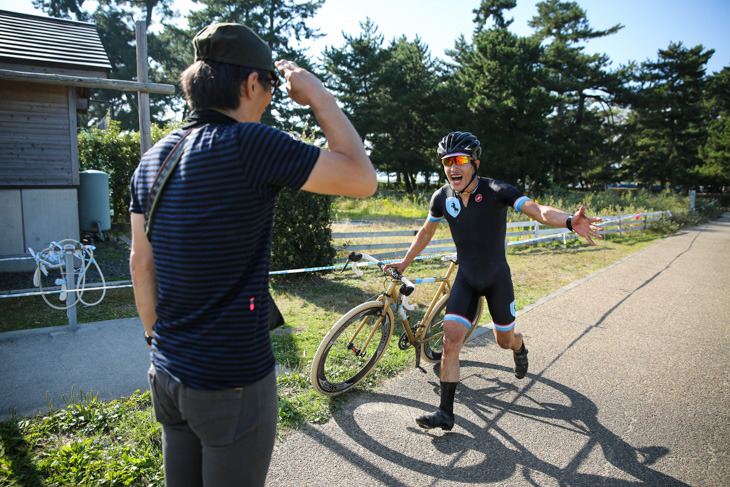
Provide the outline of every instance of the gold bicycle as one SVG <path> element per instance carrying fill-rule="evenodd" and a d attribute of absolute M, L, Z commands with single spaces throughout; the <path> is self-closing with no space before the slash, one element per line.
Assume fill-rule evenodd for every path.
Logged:
<path fill-rule="evenodd" d="M 350 262 L 355 273 L 359 275 L 363 273 L 357 266 L 363 259 L 377 265 L 388 277 L 387 289 L 379 295 L 377 299 L 360 304 L 343 315 L 328 332 L 315 353 L 311 370 L 311 381 L 316 391 L 325 396 L 336 396 L 350 389 L 368 376 L 384 354 L 391 341 L 394 319 L 393 308 L 401 320 L 404 330 L 398 342 L 399 349 L 405 350 L 413 346 L 416 354 L 415 366 L 420 367 L 421 356 L 428 363 L 438 363 L 441 359 L 443 340 L 443 323 L 446 307 L 451 290 L 452 277 L 458 264 L 455 254 L 442 258 L 451 262 L 444 277 L 414 279 L 413 283 L 391 267 L 384 271 L 385 263 L 369 255 L 351 252 L 343 271 Z M 424 319 L 412 327 L 406 311 L 416 309 L 407 300 L 415 289 L 415 284 L 429 282 L 440 283 L 424 315 Z M 468 340 L 476 328 L 483 309 L 483 299 L 480 298 L 471 327 L 464 340 Z"/>

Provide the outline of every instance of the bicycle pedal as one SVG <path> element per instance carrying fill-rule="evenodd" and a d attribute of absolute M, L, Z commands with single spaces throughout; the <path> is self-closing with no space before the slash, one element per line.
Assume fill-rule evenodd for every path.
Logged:
<path fill-rule="evenodd" d="M 408 336 L 406 332 L 404 332 L 400 337 L 399 341 L 398 342 L 398 346 L 400 350 L 406 350 L 411 347 L 411 344 L 409 340 Z"/>

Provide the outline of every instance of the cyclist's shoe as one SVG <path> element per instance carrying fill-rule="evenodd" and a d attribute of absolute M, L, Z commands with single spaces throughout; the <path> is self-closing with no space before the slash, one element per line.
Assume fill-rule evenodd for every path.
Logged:
<path fill-rule="evenodd" d="M 422 428 L 429 429 L 440 428 L 446 431 L 450 431 L 454 425 L 454 416 L 451 416 L 439 409 L 433 413 L 421 416 L 416 419 L 417 424 Z"/>
<path fill-rule="evenodd" d="M 514 369 L 516 378 L 520 379 L 524 378 L 528 370 L 528 352 L 523 342 L 523 345 L 520 352 L 513 352 L 515 365 Z"/>

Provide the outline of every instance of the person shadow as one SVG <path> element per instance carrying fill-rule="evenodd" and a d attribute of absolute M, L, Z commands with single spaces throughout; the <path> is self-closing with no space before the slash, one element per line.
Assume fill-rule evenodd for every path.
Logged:
<path fill-rule="evenodd" d="M 650 467 L 671 451 L 665 446 L 634 447 L 599 422 L 597 405 L 583 394 L 548 378 L 528 374 L 526 384 L 521 382 L 519 386 L 506 378 L 513 372 L 502 366 L 462 360 L 462 380 L 457 393 L 457 426 L 450 432 L 441 434 L 441 430 L 422 430 L 413 423 L 405 427 L 410 437 L 404 444 L 402 416 L 392 427 L 401 429 L 401 434 L 391 436 L 383 429 L 391 427 L 388 417 L 374 427 L 367 414 L 357 413 L 359 406 L 374 411 L 414 410 L 420 414 L 435 407 L 407 394 L 368 394 L 351 407 L 342 410 L 333 417 L 339 428 L 353 441 L 371 453 L 430 479 L 469 484 L 501 483 L 521 473 L 531 485 L 604 485 L 613 486 L 644 485 L 681 486 L 689 485 Z M 396 478 L 361 456 L 353 454 L 352 460 L 384 485 L 405 485 Z M 439 385 L 437 373 L 429 382 L 438 398 Z M 349 454 L 340 450 L 339 454 L 345 456 Z"/>

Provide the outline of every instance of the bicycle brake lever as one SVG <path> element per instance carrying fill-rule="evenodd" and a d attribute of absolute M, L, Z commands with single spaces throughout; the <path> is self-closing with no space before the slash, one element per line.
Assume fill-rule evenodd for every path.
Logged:
<path fill-rule="evenodd" d="M 346 261 L 343 267 L 340 271 L 340 273 L 344 273 L 344 271 L 345 271 L 347 267 L 350 262 L 349 260 L 347 261 Z"/>

